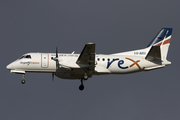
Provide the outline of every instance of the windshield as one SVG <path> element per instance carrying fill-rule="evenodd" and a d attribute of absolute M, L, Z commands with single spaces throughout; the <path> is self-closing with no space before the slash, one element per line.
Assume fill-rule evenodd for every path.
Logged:
<path fill-rule="evenodd" d="M 19 58 L 19 59 L 26 58 L 31 59 L 31 55 L 24 55 Z"/>
<path fill-rule="evenodd" d="M 18 59 L 20 59 L 24 58 L 24 56 L 22 56 Z"/>
<path fill-rule="evenodd" d="M 27 55 L 23 58 L 26 58 L 31 59 L 31 56 L 29 55 Z"/>

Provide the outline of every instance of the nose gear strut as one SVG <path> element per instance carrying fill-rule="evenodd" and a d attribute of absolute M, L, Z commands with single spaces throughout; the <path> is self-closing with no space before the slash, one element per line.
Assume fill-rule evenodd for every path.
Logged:
<path fill-rule="evenodd" d="M 25 82 L 25 74 L 23 74 L 22 77 L 23 80 L 20 82 L 23 84 L 25 84 L 26 80 Z"/>

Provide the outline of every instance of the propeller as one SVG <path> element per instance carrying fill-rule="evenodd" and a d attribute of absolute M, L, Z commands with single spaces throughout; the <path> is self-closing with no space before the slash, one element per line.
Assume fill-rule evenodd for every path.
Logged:
<path fill-rule="evenodd" d="M 59 63 L 58 56 L 58 48 L 56 46 L 56 57 L 55 58 L 51 58 L 55 61 L 56 61 L 56 71 L 59 67 Z M 54 77 L 55 73 L 53 71 L 52 76 L 52 81 L 54 81 Z"/>
<path fill-rule="evenodd" d="M 58 53 L 58 48 L 56 46 L 56 59 L 55 57 L 56 65 L 56 70 L 57 70 L 59 66 Z"/>

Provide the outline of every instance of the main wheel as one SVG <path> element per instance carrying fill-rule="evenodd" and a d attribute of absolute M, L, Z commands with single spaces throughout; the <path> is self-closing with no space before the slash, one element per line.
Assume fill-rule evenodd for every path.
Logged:
<path fill-rule="evenodd" d="M 80 85 L 79 88 L 79 90 L 82 90 L 80 91 L 84 90 L 84 85 Z"/>
<path fill-rule="evenodd" d="M 24 79 L 20 82 L 23 84 L 25 84 L 26 81 Z"/>

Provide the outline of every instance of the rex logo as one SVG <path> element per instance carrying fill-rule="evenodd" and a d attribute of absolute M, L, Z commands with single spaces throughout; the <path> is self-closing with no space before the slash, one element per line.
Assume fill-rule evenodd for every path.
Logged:
<path fill-rule="evenodd" d="M 141 61 L 139 60 L 136 61 L 130 58 L 124 58 L 133 62 L 130 66 L 124 66 L 126 67 L 122 66 L 124 64 L 124 60 L 119 60 L 120 59 L 118 58 L 115 59 L 111 60 L 113 61 L 108 61 L 107 66 L 107 70 L 109 68 L 112 63 L 118 60 L 120 61 L 118 63 L 118 67 L 122 69 L 126 69 L 130 67 L 133 67 L 135 65 L 140 69 L 141 69 L 140 65 L 137 63 Z"/>

